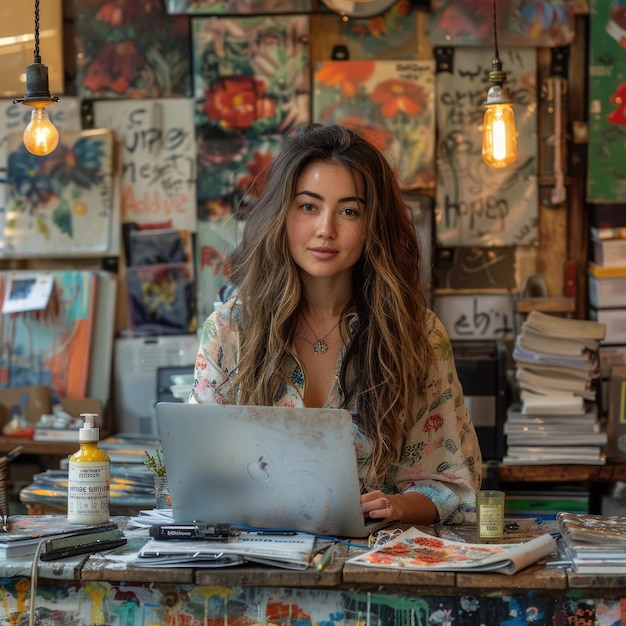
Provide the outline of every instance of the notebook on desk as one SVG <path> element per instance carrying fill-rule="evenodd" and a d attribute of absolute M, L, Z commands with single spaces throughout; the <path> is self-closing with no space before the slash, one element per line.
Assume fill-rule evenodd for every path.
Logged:
<path fill-rule="evenodd" d="M 316 409 L 188 404 L 161 402 L 156 405 L 157 426 L 162 444 L 172 502 L 172 513 L 176 524 L 189 522 L 245 524 L 251 527 L 292 529 L 335 536 L 364 537 L 385 524 L 379 520 L 366 523 L 360 510 L 360 491 L 351 414 L 347 411 L 336 409 Z"/>

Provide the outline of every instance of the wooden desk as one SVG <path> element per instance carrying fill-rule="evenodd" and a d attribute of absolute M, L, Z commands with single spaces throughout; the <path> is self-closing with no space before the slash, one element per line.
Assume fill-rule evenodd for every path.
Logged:
<path fill-rule="evenodd" d="M 496 625 L 501 624 L 609 624 L 618 623 L 626 605 L 626 571 L 624 576 L 576 576 L 559 569 L 548 569 L 542 561 L 513 576 L 498 574 L 422 573 L 372 569 L 343 564 L 353 549 L 345 549 L 333 564 L 320 574 L 312 570 L 301 572 L 268 567 L 242 566 L 211 569 L 178 568 L 164 569 L 145 569 L 115 562 L 100 554 L 44 564 L 40 567 L 35 617 L 56 624 L 113 624 L 140 626 L 155 624 L 227 624 L 234 626 L 255 624 L 356 626 L 366 624 L 391 624 L 399 626 L 414 624 Z M 0 563 L 0 582 L 5 600 L 0 609 L 0 623 L 25 623 L 29 562 Z M 134 530 L 129 536 L 131 543 L 146 540 Z"/>

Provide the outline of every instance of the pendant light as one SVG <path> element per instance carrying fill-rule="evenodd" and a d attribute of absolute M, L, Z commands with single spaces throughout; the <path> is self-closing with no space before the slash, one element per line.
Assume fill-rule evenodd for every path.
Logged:
<path fill-rule="evenodd" d="M 46 110 L 47 106 L 58 101 L 58 96 L 50 96 L 47 66 L 42 64 L 39 52 L 39 0 L 35 0 L 34 63 L 26 67 L 26 94 L 24 98 L 13 100 L 13 103 L 21 103 L 33 107 L 31 119 L 23 134 L 23 142 L 28 151 L 37 156 L 45 156 L 51 153 L 57 146 L 59 142 L 59 133 L 57 129 L 52 123 Z"/>
<path fill-rule="evenodd" d="M 506 80 L 506 74 L 502 69 L 502 63 L 499 56 L 497 33 L 496 0 L 492 0 L 493 33 L 494 43 L 494 56 L 492 60 L 492 69 L 489 73 L 489 79 L 491 83 L 484 106 L 485 111 L 484 116 L 482 146 L 482 158 L 487 165 L 494 168 L 502 168 L 512 165 L 517 159 L 517 136 L 513 108 L 513 102 L 503 85 Z"/>

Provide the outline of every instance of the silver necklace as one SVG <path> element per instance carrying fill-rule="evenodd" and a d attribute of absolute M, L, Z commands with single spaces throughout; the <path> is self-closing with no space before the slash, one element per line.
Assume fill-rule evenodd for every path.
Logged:
<path fill-rule="evenodd" d="M 341 316 L 337 322 L 325 336 L 320 338 L 316 338 L 314 342 L 312 342 L 303 337 L 307 342 L 312 344 L 315 354 L 320 355 L 325 354 L 328 350 L 328 345 L 325 340 L 337 327 L 341 320 Z M 307 318 L 303 315 L 302 317 L 312 332 L 315 337 L 316 334 L 310 323 Z"/>

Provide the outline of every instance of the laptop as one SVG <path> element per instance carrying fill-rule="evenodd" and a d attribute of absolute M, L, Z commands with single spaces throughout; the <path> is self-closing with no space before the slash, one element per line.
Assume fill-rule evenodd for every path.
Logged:
<path fill-rule="evenodd" d="M 360 488 L 355 450 L 352 418 L 348 410 L 197 404 L 161 402 L 156 405 L 157 425 L 163 451 L 172 503 L 172 514 L 175 523 L 242 524 L 255 528 L 284 529 L 344 537 L 363 537 L 389 523 L 384 520 L 365 521 L 360 508 Z"/>

